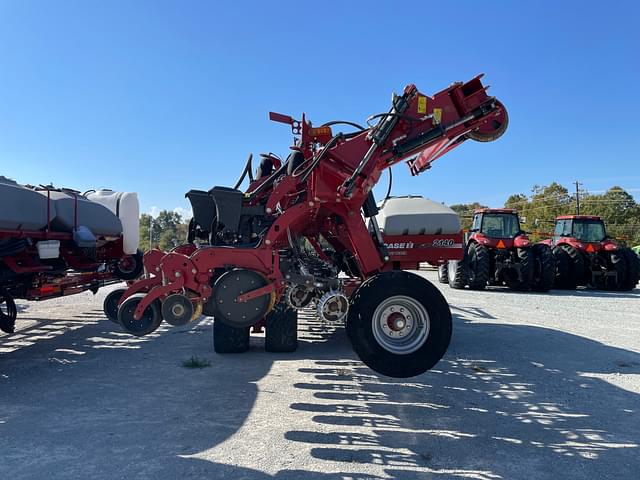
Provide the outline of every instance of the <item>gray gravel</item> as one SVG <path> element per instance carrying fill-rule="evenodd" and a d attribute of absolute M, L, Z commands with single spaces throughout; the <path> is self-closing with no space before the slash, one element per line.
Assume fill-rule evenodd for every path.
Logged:
<path fill-rule="evenodd" d="M 640 468 L 640 294 L 587 291 L 521 295 L 502 290 L 479 292 L 453 290 L 443 287 L 455 317 L 454 336 L 448 355 L 433 371 L 405 382 L 379 376 L 356 361 L 341 327 L 322 324 L 307 315 L 303 320 L 300 348 L 295 354 L 269 354 L 262 351 L 263 338 L 255 337 L 247 354 L 219 356 L 212 352 L 210 321 L 204 320 L 190 327 L 162 328 L 151 336 L 133 339 L 103 317 L 101 306 L 106 291 L 38 303 L 22 302 L 18 335 L 0 337 L 0 479 L 174 479 L 181 478 L 353 480 L 390 478 L 409 479 L 610 479 L 638 478 Z M 181 363 L 194 355 L 212 362 L 203 369 L 185 369 Z M 424 274 L 435 282 L 434 272 Z"/>

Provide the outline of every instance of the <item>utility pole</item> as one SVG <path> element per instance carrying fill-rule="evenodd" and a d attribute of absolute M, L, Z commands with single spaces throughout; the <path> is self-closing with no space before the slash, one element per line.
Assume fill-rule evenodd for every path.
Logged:
<path fill-rule="evenodd" d="M 153 247 L 152 242 L 152 233 L 153 223 L 153 219 L 150 215 L 149 224 L 149 249 L 150 251 Z"/>
<path fill-rule="evenodd" d="M 577 181 L 575 182 L 576 190 L 576 215 L 580 215 L 580 197 L 579 188 L 581 184 L 581 183 Z"/>

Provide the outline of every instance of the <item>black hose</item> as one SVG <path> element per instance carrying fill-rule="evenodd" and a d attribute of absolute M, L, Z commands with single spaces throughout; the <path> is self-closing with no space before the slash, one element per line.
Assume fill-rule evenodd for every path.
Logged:
<path fill-rule="evenodd" d="M 10 256 L 18 253 L 25 249 L 29 245 L 29 241 L 25 239 L 21 239 L 11 242 L 5 246 L 0 246 L 0 257 Z"/>
<path fill-rule="evenodd" d="M 247 175 L 248 173 L 249 177 L 251 183 L 252 182 L 254 181 L 252 169 L 252 160 L 253 156 L 251 153 L 248 158 L 243 171 L 240 177 L 233 188 L 237 190 L 242 183 Z"/>
<path fill-rule="evenodd" d="M 389 176 L 389 180 L 388 187 L 386 195 L 384 199 L 384 201 L 388 200 L 390 198 L 391 194 L 393 179 L 392 171 L 391 167 L 388 168 Z"/>
<path fill-rule="evenodd" d="M 338 120 L 334 120 L 334 121 L 327 122 L 321 125 L 321 127 L 328 127 L 333 125 L 342 124 L 351 126 L 360 130 L 366 130 L 366 128 L 354 122 Z"/>

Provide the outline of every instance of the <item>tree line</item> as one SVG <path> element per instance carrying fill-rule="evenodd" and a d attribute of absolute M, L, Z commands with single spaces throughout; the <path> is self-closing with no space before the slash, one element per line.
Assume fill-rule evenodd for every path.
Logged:
<path fill-rule="evenodd" d="M 533 186 L 531 196 L 520 193 L 510 195 L 504 202 L 504 208 L 513 208 L 519 212 L 524 230 L 531 234 L 532 238 L 536 240 L 548 237 L 552 234 L 555 216 L 576 214 L 579 203 L 580 214 L 599 216 L 603 218 L 607 227 L 607 234 L 629 245 L 640 245 L 640 204 L 635 201 L 634 197 L 621 187 L 615 185 L 602 194 L 593 194 L 581 189 L 576 192 L 572 192 L 564 186 L 555 182 L 545 186 Z M 455 204 L 450 207 L 460 215 L 464 230 L 470 228 L 474 209 L 488 207 L 478 202 L 467 204 Z"/>
<path fill-rule="evenodd" d="M 531 196 L 520 193 L 510 195 L 504 202 L 504 207 L 516 209 L 521 216 L 523 229 L 531 234 L 533 240 L 548 238 L 553 230 L 555 216 L 576 214 L 577 201 L 579 196 L 580 214 L 601 216 L 605 221 L 609 235 L 629 245 L 640 245 L 640 205 L 635 201 L 634 197 L 622 188 L 617 186 L 612 187 L 602 194 L 592 194 L 585 190 L 571 192 L 565 187 L 555 182 L 545 186 L 533 186 Z M 163 210 L 154 218 L 148 214 L 142 214 L 140 218 L 140 248 L 147 252 L 150 246 L 158 246 L 164 250 L 169 250 L 185 242 L 188 228 L 188 220 L 176 212 Z M 478 202 L 467 204 L 455 204 L 450 207 L 459 214 L 464 229 L 470 229 L 474 209 L 488 207 Z"/>

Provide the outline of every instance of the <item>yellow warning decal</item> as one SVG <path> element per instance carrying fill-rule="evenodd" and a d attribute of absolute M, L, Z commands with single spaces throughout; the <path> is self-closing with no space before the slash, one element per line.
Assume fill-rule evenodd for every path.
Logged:
<path fill-rule="evenodd" d="M 496 246 L 499 249 L 501 249 L 505 248 L 505 243 L 501 240 L 500 239 Z"/>
<path fill-rule="evenodd" d="M 418 99 L 418 114 L 422 114 L 426 113 L 427 109 L 427 98 L 424 96 L 419 96 Z"/>
<path fill-rule="evenodd" d="M 595 249 L 591 243 L 589 243 L 586 248 L 586 251 L 591 253 L 594 252 Z"/>
<path fill-rule="evenodd" d="M 433 111 L 433 123 L 436 124 L 440 124 L 441 122 L 442 113 L 442 109 L 440 108 L 434 108 Z"/>

